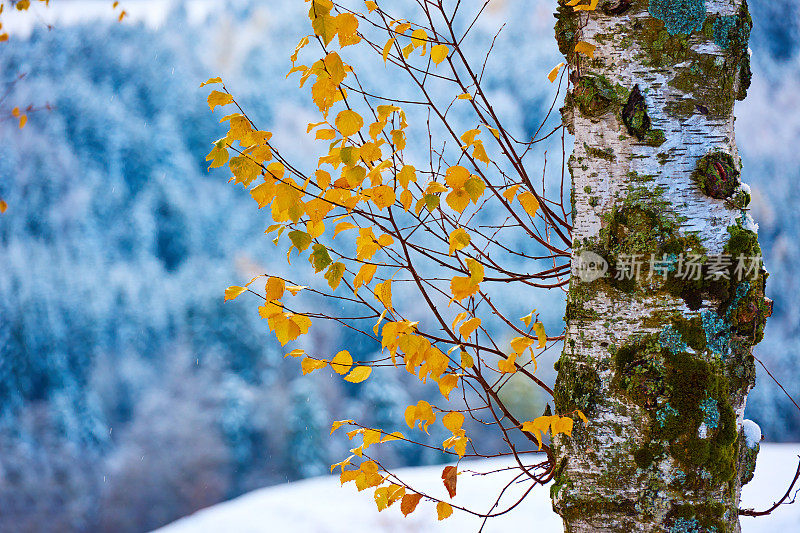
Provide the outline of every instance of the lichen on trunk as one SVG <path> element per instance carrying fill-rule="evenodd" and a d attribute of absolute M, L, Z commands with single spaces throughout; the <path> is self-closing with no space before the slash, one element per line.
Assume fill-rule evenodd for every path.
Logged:
<path fill-rule="evenodd" d="M 577 11 L 562 5 L 557 10 L 556 37 L 573 70 L 573 83 L 561 114 L 576 143 L 569 161 L 574 209 L 573 261 L 590 251 L 609 263 L 605 276 L 587 278 L 574 269 L 568 293 L 564 350 L 556 365 L 555 408 L 560 415 L 580 409 L 590 418 L 588 426 L 576 425 L 572 438 L 556 437 L 553 444 L 558 466 L 551 490 L 554 508 L 563 518 L 567 532 L 739 532 L 738 511 L 741 486 L 751 478 L 758 444 L 747 441 L 742 430 L 745 399 L 755 380 L 752 346 L 761 340 L 771 304 L 763 295 L 767 273 L 760 267 L 747 278 L 738 270 L 744 257 L 761 256 L 754 224 L 747 213 L 749 190 L 741 181 L 741 165 L 734 139 L 733 103 L 746 94 L 750 73 L 747 45 L 751 23 L 745 0 L 622 0 L 601 2 L 596 11 Z M 578 40 L 596 45 L 593 59 L 573 52 Z M 692 258 L 701 278 L 681 276 Z M 641 257 L 641 275 L 635 280 L 635 265 L 624 257 Z M 659 260 L 660 269 L 652 273 L 649 260 Z"/>

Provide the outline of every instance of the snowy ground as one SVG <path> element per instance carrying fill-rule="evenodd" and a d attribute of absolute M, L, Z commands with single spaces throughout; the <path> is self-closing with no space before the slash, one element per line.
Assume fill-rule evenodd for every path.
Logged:
<path fill-rule="evenodd" d="M 307 533 L 420 532 L 446 531 L 473 532 L 479 529 L 481 521 L 457 510 L 451 518 L 437 524 L 434 507 L 431 503 L 421 502 L 416 512 L 408 518 L 403 518 L 397 505 L 381 513 L 377 512 L 369 491 L 358 493 L 351 483 L 340 488 L 337 478 L 323 477 L 259 490 L 199 512 L 158 530 L 158 533 L 268 533 L 291 532 Z M 754 480 L 744 488 L 743 507 L 765 509 L 783 494 L 796 469 L 800 444 L 764 444 L 761 449 Z M 518 530 L 539 533 L 554 533 L 562 531 L 560 520 L 551 510 L 547 489 L 534 491 L 517 509 L 506 515 L 490 520 L 483 531 L 496 532 Z M 747 533 L 781 533 L 800 532 L 800 502 L 794 505 L 783 506 L 765 518 L 742 518 L 742 532 Z M 504 483 L 500 478 L 475 477 L 465 473 L 458 479 L 458 493 L 454 502 L 476 509 L 484 509 Z M 439 496 L 444 490 L 439 478 L 442 466 L 398 470 L 400 478 Z M 483 471 L 503 466 L 508 462 L 483 461 L 461 466 Z"/>

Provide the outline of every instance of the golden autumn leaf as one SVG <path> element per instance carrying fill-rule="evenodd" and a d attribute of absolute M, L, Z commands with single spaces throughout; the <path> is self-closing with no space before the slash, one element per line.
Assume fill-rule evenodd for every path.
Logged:
<path fill-rule="evenodd" d="M 213 77 L 202 83 L 199 87 L 201 88 L 211 84 L 218 84 L 222 83 L 222 78 L 220 77 Z"/>
<path fill-rule="evenodd" d="M 440 392 L 442 396 L 449 400 L 449 395 L 453 389 L 457 387 L 459 376 L 455 374 L 446 374 L 439 379 L 438 384 Z"/>
<path fill-rule="evenodd" d="M 344 350 L 337 353 L 331 361 L 330 364 L 331 368 L 338 374 L 343 375 L 347 373 L 351 369 L 353 362 L 352 357 L 348 351 Z"/>
<path fill-rule="evenodd" d="M 338 35 L 340 48 L 356 44 L 362 40 L 358 35 L 357 32 L 359 25 L 357 18 L 351 13 L 345 12 L 335 16 L 335 23 Z"/>
<path fill-rule="evenodd" d="M 293 358 L 305 356 L 305 350 L 301 349 L 296 349 L 291 351 L 284 355 L 284 358 L 289 357 L 293 357 Z"/>
<path fill-rule="evenodd" d="M 381 283 L 376 284 L 374 291 L 375 298 L 383 304 L 386 309 L 391 310 L 392 308 L 392 297 L 391 280 L 387 280 Z"/>
<path fill-rule="evenodd" d="M 459 332 L 462 338 L 468 339 L 475 330 L 480 326 L 481 322 L 481 318 L 474 317 L 464 322 L 459 328 Z"/>
<path fill-rule="evenodd" d="M 391 49 L 394 44 L 396 40 L 395 38 L 390 38 L 385 44 L 383 49 L 382 52 L 382 56 L 385 64 L 388 59 L 388 57 L 391 51 Z"/>
<path fill-rule="evenodd" d="M 502 194 L 503 197 L 507 199 L 509 203 L 513 203 L 514 198 L 518 190 L 521 186 L 521 184 L 518 184 L 507 188 Z"/>
<path fill-rule="evenodd" d="M 558 420 L 552 423 L 552 434 L 554 435 L 562 433 L 568 436 L 571 436 L 573 425 L 574 424 L 572 419 L 568 417 L 560 417 Z"/>
<path fill-rule="evenodd" d="M 445 519 L 451 516 L 453 512 L 452 506 L 446 502 L 438 502 L 436 507 L 438 520 L 440 521 Z"/>
<path fill-rule="evenodd" d="M 552 83 L 554 82 L 557 77 L 560 70 L 565 64 L 564 62 L 561 62 L 552 69 L 548 75 L 548 80 Z"/>
<path fill-rule="evenodd" d="M 225 106 L 233 103 L 233 95 L 223 92 L 214 90 L 209 95 L 207 99 L 208 105 L 213 112 L 216 106 Z"/>
<path fill-rule="evenodd" d="M 457 468 L 454 466 L 446 466 L 443 470 L 441 476 L 444 485 L 448 492 L 450 498 L 452 498 L 456 495 L 457 481 Z"/>
<path fill-rule="evenodd" d="M 440 44 L 432 47 L 431 50 L 431 59 L 437 66 L 441 63 L 446 59 L 449 54 L 449 48 L 445 45 Z"/>
<path fill-rule="evenodd" d="M 7 202 L 1 199 L 0 200 L 0 214 L 5 213 L 7 210 L 8 206 Z"/>
<path fill-rule="evenodd" d="M 397 431 L 384 435 L 380 442 L 383 443 L 398 440 L 405 440 L 405 436 L 399 431 Z"/>
<path fill-rule="evenodd" d="M 381 185 L 371 190 L 371 198 L 373 202 L 378 208 L 380 210 L 391 206 L 395 202 L 396 198 L 395 192 L 393 188 L 387 185 Z"/>
<path fill-rule="evenodd" d="M 594 53 L 596 46 L 584 41 L 579 41 L 575 46 L 575 53 L 581 53 L 591 58 L 594 58 Z"/>
<path fill-rule="evenodd" d="M 515 373 L 517 370 L 515 365 L 517 354 L 513 353 L 506 359 L 500 360 L 498 363 L 498 369 L 503 373 Z"/>
<path fill-rule="evenodd" d="M 343 420 L 335 421 L 333 422 L 331 430 L 331 434 L 341 427 L 341 426 L 346 425 L 353 424 L 355 421 L 351 419 L 346 419 L 348 420 Z"/>
<path fill-rule="evenodd" d="M 456 411 L 447 413 L 442 419 L 442 422 L 445 427 L 454 434 L 458 434 L 462 427 L 465 420 L 464 414 Z"/>
<path fill-rule="evenodd" d="M 546 345 L 547 338 L 543 323 L 537 321 L 533 326 L 534 333 L 536 332 L 539 343 L 538 348 L 541 349 L 545 347 Z"/>
<path fill-rule="evenodd" d="M 275 277 L 269 277 L 265 285 L 265 300 L 268 302 L 281 299 L 283 296 L 286 286 L 285 282 L 283 279 Z"/>
<path fill-rule="evenodd" d="M 236 298 L 248 289 L 244 288 L 246 287 L 235 286 L 230 286 L 225 291 L 225 301 L 237 299 Z"/>
<path fill-rule="evenodd" d="M 364 122 L 362 117 L 357 112 L 350 110 L 343 110 L 336 116 L 335 123 L 337 128 L 341 134 L 345 137 L 351 136 L 358 132 L 363 126 Z"/>
<path fill-rule="evenodd" d="M 305 357 L 301 363 L 301 367 L 303 375 L 305 375 L 317 370 L 324 368 L 328 366 L 328 361 L 318 360 L 309 357 Z"/>
<path fill-rule="evenodd" d="M 525 211 L 529 216 L 534 217 L 539 208 L 540 205 L 534 194 L 529 191 L 526 191 L 519 195 L 517 199 Z"/>
<path fill-rule="evenodd" d="M 370 13 L 379 8 L 375 1 L 371 0 L 365 0 L 365 4 L 367 8 Z"/>
<path fill-rule="evenodd" d="M 372 368 L 367 366 L 358 366 L 351 371 L 343 380 L 353 383 L 360 383 L 366 380 L 370 375 L 372 371 Z"/>
<path fill-rule="evenodd" d="M 572 6 L 574 11 L 594 11 L 599 3 L 599 0 L 590 0 L 590 4 L 579 4 L 584 0 L 571 0 L 565 5 Z"/>

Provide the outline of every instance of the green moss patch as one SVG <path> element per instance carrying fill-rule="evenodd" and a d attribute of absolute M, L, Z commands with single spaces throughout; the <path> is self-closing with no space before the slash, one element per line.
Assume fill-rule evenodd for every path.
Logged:
<path fill-rule="evenodd" d="M 719 151 L 714 151 L 702 157 L 698 162 L 697 168 L 692 174 L 692 179 L 707 196 L 718 199 L 723 199 L 731 197 L 740 185 L 740 175 L 732 155 Z"/>

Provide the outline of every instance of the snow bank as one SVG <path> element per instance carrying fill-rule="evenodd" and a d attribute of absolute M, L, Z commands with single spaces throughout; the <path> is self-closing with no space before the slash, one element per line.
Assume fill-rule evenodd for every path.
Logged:
<path fill-rule="evenodd" d="M 337 478 L 322 477 L 259 490 L 199 512 L 158 530 L 158 533 L 210 533 L 223 531 L 233 533 L 297 533 L 457 532 L 474 532 L 480 528 L 480 520 L 457 510 L 450 519 L 437 523 L 434 506 L 423 501 L 414 514 L 404 520 L 397 505 L 378 514 L 368 490 L 359 494 L 351 484 L 340 488 Z M 795 471 L 800 444 L 762 444 L 754 479 L 743 490 L 743 507 L 765 509 L 783 494 Z M 561 533 L 561 520 L 551 510 L 548 489 L 533 492 L 517 509 L 506 515 L 489 520 L 484 532 L 531 531 L 538 533 Z M 503 481 L 498 478 L 472 476 L 466 473 L 458 477 L 458 493 L 454 501 L 469 507 L 486 509 Z M 800 532 L 800 503 L 780 508 L 765 518 L 742 518 L 742 533 Z M 442 466 L 398 470 L 400 477 L 441 497 L 444 490 L 439 478 Z M 462 464 L 465 469 L 488 470 L 508 465 L 509 461 L 482 461 Z"/>

